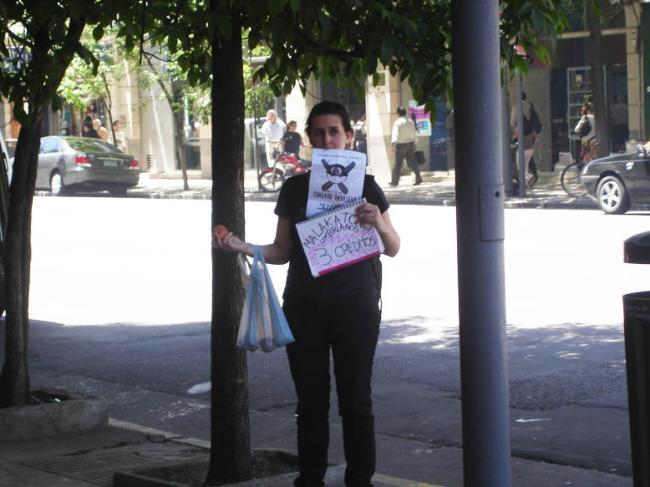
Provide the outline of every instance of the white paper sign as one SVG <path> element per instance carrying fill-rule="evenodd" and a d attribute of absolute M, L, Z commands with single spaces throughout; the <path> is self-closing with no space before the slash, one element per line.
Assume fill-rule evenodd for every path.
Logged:
<path fill-rule="evenodd" d="M 315 149 L 313 151 L 306 214 L 308 218 L 318 215 L 354 201 L 360 198 L 362 194 L 366 163 L 366 155 L 360 152 L 345 150 L 331 150 Z"/>
<path fill-rule="evenodd" d="M 366 199 L 361 199 L 353 202 L 328 213 L 306 220 L 297 224 L 297 231 L 313 276 L 318 277 L 334 271 L 381 254 L 384 250 L 383 242 L 375 227 L 371 225 L 361 225 L 356 222 L 355 208 Z"/>

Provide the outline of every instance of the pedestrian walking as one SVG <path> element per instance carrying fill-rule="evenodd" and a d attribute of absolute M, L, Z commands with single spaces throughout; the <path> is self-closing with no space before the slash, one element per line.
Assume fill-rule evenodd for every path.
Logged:
<path fill-rule="evenodd" d="M 414 121 L 406 116 L 406 109 L 400 105 L 397 110 L 398 119 L 394 122 L 392 129 L 391 142 L 395 158 L 395 162 L 390 183 L 391 186 L 397 186 L 399 183 L 402 165 L 405 158 L 407 163 L 412 170 L 415 176 L 414 186 L 422 183 L 422 179 L 418 165 L 415 157 L 417 132 Z"/>
<path fill-rule="evenodd" d="M 522 92 L 523 126 L 524 164 L 526 164 L 531 175 L 527 183 L 527 187 L 531 188 L 538 182 L 538 169 L 534 157 L 535 147 L 542 130 L 542 124 L 533 104 L 528 100 L 525 92 Z M 513 105 L 511 113 L 510 123 L 514 139 L 517 139 L 517 143 L 522 143 L 518 133 L 517 116 L 517 107 Z"/>
<path fill-rule="evenodd" d="M 296 224 L 305 220 L 310 173 L 290 177 L 283 185 L 275 209 L 278 219 L 274 243 L 260 247 L 266 262 L 273 264 L 289 263 L 283 308 L 296 341 L 286 347 L 298 401 L 297 412 L 299 468 L 300 475 L 294 482 L 295 486 L 322 486 L 328 463 L 330 388 L 330 352 L 333 358 L 339 410 L 342 420 L 344 449 L 346 461 L 345 486 L 371 487 L 371 479 L 375 471 L 375 440 L 371 393 L 371 377 L 380 324 L 381 265 L 378 257 L 360 262 L 316 278 L 312 277 L 307 260 L 297 233 Z M 324 101 L 314 106 L 307 119 L 306 133 L 313 147 L 319 149 L 344 149 L 352 143 L 353 131 L 348 111 L 339 103 Z M 361 224 L 374 225 L 382 239 L 386 255 L 393 256 L 399 251 L 400 239 L 391 222 L 388 211 L 389 205 L 384 194 L 371 175 L 364 175 L 363 195 L 367 201 L 356 208 L 355 217 Z M 215 228 L 213 244 L 216 248 L 253 255 L 254 247 L 231 233 L 222 239 Z"/>

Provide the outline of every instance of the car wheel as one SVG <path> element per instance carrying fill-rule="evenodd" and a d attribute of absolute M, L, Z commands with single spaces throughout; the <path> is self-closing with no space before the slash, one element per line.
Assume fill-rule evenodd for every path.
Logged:
<path fill-rule="evenodd" d="M 128 187 L 116 187 L 114 188 L 109 189 L 109 193 L 112 195 L 117 196 L 126 196 Z"/>
<path fill-rule="evenodd" d="M 617 176 L 606 176 L 599 182 L 596 193 L 598 203 L 600 207 L 605 213 L 612 214 L 624 214 L 630 207 L 630 201 L 624 184 Z"/>
<path fill-rule="evenodd" d="M 50 178 L 50 191 L 52 195 L 57 196 L 62 195 L 66 193 L 66 188 L 64 184 L 62 176 L 59 172 L 55 171 Z"/>

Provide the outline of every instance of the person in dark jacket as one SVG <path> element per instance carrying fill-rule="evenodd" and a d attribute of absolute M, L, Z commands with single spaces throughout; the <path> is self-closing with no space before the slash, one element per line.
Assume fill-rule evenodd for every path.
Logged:
<path fill-rule="evenodd" d="M 93 120 L 91 116 L 86 116 L 83 123 L 82 132 L 83 137 L 94 138 L 101 139 L 98 133 L 95 129 L 93 125 Z"/>

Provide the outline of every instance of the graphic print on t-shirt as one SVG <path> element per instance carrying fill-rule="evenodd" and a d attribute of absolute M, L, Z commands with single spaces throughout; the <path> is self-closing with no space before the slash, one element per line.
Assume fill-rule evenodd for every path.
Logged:
<path fill-rule="evenodd" d="M 357 199 L 362 195 L 366 163 L 366 154 L 348 150 L 331 150 L 315 149 L 313 153 L 306 214 L 308 218 L 330 211 Z"/>

